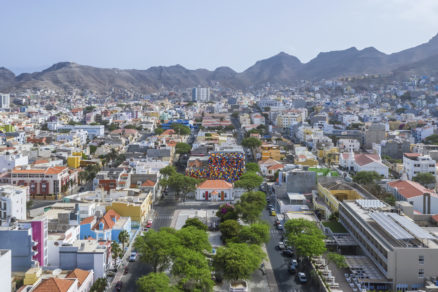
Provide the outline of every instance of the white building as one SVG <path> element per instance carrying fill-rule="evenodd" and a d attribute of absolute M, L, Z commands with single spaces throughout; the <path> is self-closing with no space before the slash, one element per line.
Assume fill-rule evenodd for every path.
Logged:
<path fill-rule="evenodd" d="M 423 214 L 438 214 L 438 195 L 432 190 L 426 188 L 420 184 L 416 182 L 408 180 L 397 180 L 386 183 L 386 188 L 389 192 L 393 194 L 397 202 L 398 201 L 404 201 L 408 202 L 413 206 L 414 210 Z"/>
<path fill-rule="evenodd" d="M 29 188 L 24 186 L 2 185 L 0 188 L 0 216 L 1 214 L 0 222 L 6 224 L 9 222 L 12 217 L 14 217 L 19 220 L 26 220 L 26 214 L 27 216 L 26 208 L 26 204 L 29 193 Z"/>
<path fill-rule="evenodd" d="M 197 101 L 206 102 L 210 100 L 210 88 L 202 88 L 198 87 L 200 88 L 193 88 L 192 91 L 192 99 L 193 101 Z"/>
<path fill-rule="evenodd" d="M 0 252 L 0 276 L 1 290 L 4 291 L 12 291 L 11 288 L 11 278 L 12 280 L 11 273 L 11 250 L 7 249 L 1 249 Z"/>
<path fill-rule="evenodd" d="M 429 155 L 422 155 L 418 153 L 403 153 L 403 165 L 404 171 L 407 175 L 408 179 L 411 180 L 419 173 L 428 173 L 436 175 L 436 161 L 432 159 Z"/>
<path fill-rule="evenodd" d="M 360 142 L 356 139 L 339 139 L 338 143 L 338 147 L 341 153 L 342 152 L 355 152 L 359 151 L 360 147 Z"/>
<path fill-rule="evenodd" d="M 16 167 L 28 165 L 28 156 L 20 154 L 11 154 L 8 153 L 0 155 L 0 171 L 3 172 L 10 170 Z"/>
<path fill-rule="evenodd" d="M 213 201 L 227 201 L 234 200 L 233 191 L 233 184 L 227 182 L 223 180 L 206 180 L 197 187 L 196 194 L 196 200 Z"/>
<path fill-rule="evenodd" d="M 99 137 L 104 136 L 104 125 L 58 125 L 57 128 L 59 130 L 83 130 L 87 132 L 91 140 L 95 137 Z"/>
<path fill-rule="evenodd" d="M 5 109 L 9 109 L 10 105 L 10 96 L 11 95 L 7 94 L 0 93 L 0 108 Z"/>
<path fill-rule="evenodd" d="M 388 177 L 388 167 L 382 163 L 380 156 L 377 154 L 369 154 L 365 153 L 357 154 L 351 152 L 349 153 L 341 153 L 339 161 L 339 166 L 340 166 L 349 170 L 354 170 L 355 172 L 366 171 L 374 171 L 386 178 Z"/>
<path fill-rule="evenodd" d="M 52 269 L 59 268 L 59 248 L 64 244 L 72 244 L 79 239 L 80 229 L 80 225 L 71 227 L 63 233 L 54 233 L 48 235 L 47 245 L 48 261 L 47 268 Z"/>

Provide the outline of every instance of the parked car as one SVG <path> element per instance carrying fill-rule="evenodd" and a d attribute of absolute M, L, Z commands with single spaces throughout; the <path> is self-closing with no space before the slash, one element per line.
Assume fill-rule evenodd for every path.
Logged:
<path fill-rule="evenodd" d="M 280 241 L 276 246 L 276 249 L 279 250 L 284 250 L 285 249 L 285 245 L 284 242 Z"/>
<path fill-rule="evenodd" d="M 300 283 L 305 284 L 303 283 L 307 283 L 307 278 L 305 273 L 303 272 L 299 272 L 296 277 L 297 277 L 297 279 Z"/>
<path fill-rule="evenodd" d="M 277 226 L 277 230 L 283 231 L 284 229 L 283 225 L 282 224 L 278 224 Z"/>
<path fill-rule="evenodd" d="M 123 282 L 121 281 L 119 281 L 117 282 L 115 287 L 116 291 L 121 291 L 123 284 Z"/>
<path fill-rule="evenodd" d="M 290 262 L 290 265 L 294 265 L 294 266 L 298 267 L 298 263 L 296 259 L 292 259 Z"/>
<path fill-rule="evenodd" d="M 135 262 L 137 254 L 136 252 L 131 252 L 131 254 L 129 258 L 129 262 Z"/>
<path fill-rule="evenodd" d="M 290 264 L 289 263 L 288 268 L 289 273 L 294 274 L 297 272 L 297 266 L 292 264 Z"/>
<path fill-rule="evenodd" d="M 294 253 L 291 249 L 287 248 L 282 251 L 282 255 L 288 257 L 293 257 Z"/>
<path fill-rule="evenodd" d="M 266 208 L 268 209 L 266 210 L 270 210 L 274 207 L 270 204 L 268 204 Z"/>
<path fill-rule="evenodd" d="M 124 269 L 124 273 L 125 275 L 128 274 L 129 270 L 127 265 Z"/>

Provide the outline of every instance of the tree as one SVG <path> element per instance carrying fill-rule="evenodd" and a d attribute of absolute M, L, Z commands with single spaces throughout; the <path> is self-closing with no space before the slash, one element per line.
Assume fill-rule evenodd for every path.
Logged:
<path fill-rule="evenodd" d="M 217 273 L 222 274 L 225 279 L 232 280 L 249 279 L 256 269 L 258 269 L 266 255 L 258 245 L 249 245 L 245 243 L 228 243 L 225 247 L 221 247 L 217 250 L 217 254 L 214 256 L 213 265 Z"/>
<path fill-rule="evenodd" d="M 228 203 L 227 203 L 220 206 L 218 211 L 216 212 L 216 216 L 220 218 L 221 222 L 223 222 L 227 220 L 237 220 L 238 218 L 238 214 L 234 206 Z"/>
<path fill-rule="evenodd" d="M 154 131 L 155 134 L 157 135 L 161 135 L 164 131 L 164 129 L 160 128 L 156 128 Z"/>
<path fill-rule="evenodd" d="M 236 205 L 236 209 L 242 220 L 248 223 L 252 223 L 258 220 L 263 210 L 266 206 L 266 196 L 264 192 L 259 191 L 255 192 L 249 192 L 243 193 L 241 197 L 240 196 L 240 201 Z"/>
<path fill-rule="evenodd" d="M 144 262 L 150 264 L 153 268 L 153 272 L 163 271 L 170 265 L 171 259 L 174 249 L 179 243 L 178 238 L 173 234 L 164 230 L 156 231 L 150 230 L 142 236 L 137 237 L 135 243 L 135 248 L 141 253 L 140 259 Z"/>
<path fill-rule="evenodd" d="M 251 162 L 246 164 L 246 171 L 249 172 L 260 172 L 260 168 L 258 164 L 253 162 Z"/>
<path fill-rule="evenodd" d="M 315 256 L 323 254 L 326 250 L 324 239 L 325 237 L 321 230 L 318 227 L 315 222 L 307 220 L 301 218 L 297 219 L 288 220 L 285 224 L 286 236 L 288 240 L 295 248 L 297 255 L 306 257 Z"/>
<path fill-rule="evenodd" d="M 424 187 L 428 187 L 431 185 L 435 184 L 436 180 L 434 175 L 430 173 L 420 173 L 413 177 L 413 181 L 417 182 L 424 186 Z"/>
<path fill-rule="evenodd" d="M 185 197 L 189 192 L 197 190 L 196 189 L 196 185 L 200 182 L 196 179 L 179 173 L 176 173 L 165 179 L 162 179 L 160 182 L 161 185 L 166 187 L 170 187 L 176 192 L 176 196 L 179 198 L 181 194 L 183 194 L 183 198 L 185 201 Z"/>
<path fill-rule="evenodd" d="M 184 125 L 176 123 L 173 123 L 171 126 L 171 127 L 175 132 L 176 133 L 180 135 L 190 135 L 191 131 L 190 128 Z"/>
<path fill-rule="evenodd" d="M 377 172 L 373 171 L 360 171 L 353 177 L 353 181 L 360 184 L 369 184 L 374 182 L 378 180 L 380 180 L 381 177 Z"/>
<path fill-rule="evenodd" d="M 219 229 L 222 235 L 222 241 L 227 242 L 236 238 L 237 238 L 242 228 L 242 226 L 235 220 L 227 220 L 219 224 Z"/>
<path fill-rule="evenodd" d="M 160 174 L 164 175 L 169 176 L 176 174 L 177 172 L 174 166 L 170 165 L 169 165 L 161 169 L 160 170 Z"/>
<path fill-rule="evenodd" d="M 116 267 L 117 263 L 117 261 L 116 263 L 117 258 L 121 258 L 122 254 L 123 254 L 119 244 L 116 241 L 112 241 L 111 245 L 111 249 L 112 257 L 114 261 L 114 267 Z"/>
<path fill-rule="evenodd" d="M 253 149 L 261 146 L 261 144 L 262 144 L 260 140 L 254 137 L 250 137 L 243 139 L 242 144 L 244 147 Z"/>
<path fill-rule="evenodd" d="M 118 236 L 119 241 L 122 243 L 122 249 L 124 253 L 125 250 L 125 243 L 128 243 L 130 238 L 128 231 L 124 230 L 120 232 Z"/>
<path fill-rule="evenodd" d="M 175 147 L 176 151 L 176 153 L 181 154 L 185 154 L 190 153 L 191 147 L 189 144 L 180 142 L 181 143 L 177 143 Z"/>
<path fill-rule="evenodd" d="M 437 134 L 433 134 L 429 136 L 425 138 L 425 139 L 424 143 L 427 144 L 438 144 L 438 136 Z"/>
<path fill-rule="evenodd" d="M 190 227 L 194 227 L 200 230 L 207 231 L 207 225 L 204 224 L 200 219 L 196 218 L 188 218 L 185 223 L 185 224 L 182 228 Z"/>
<path fill-rule="evenodd" d="M 327 258 L 329 262 L 333 262 L 339 269 L 344 269 L 348 267 L 348 264 L 346 263 L 345 258 L 343 255 L 333 252 L 329 252 L 327 255 Z"/>
<path fill-rule="evenodd" d="M 242 226 L 242 228 L 237 238 L 238 242 L 243 243 L 251 244 L 255 244 L 259 245 L 263 243 L 267 243 L 269 241 L 270 235 L 270 230 L 268 224 L 264 223 L 256 223 L 252 224 L 249 226 Z"/>
<path fill-rule="evenodd" d="M 98 278 L 93 284 L 90 289 L 90 292 L 103 292 L 105 291 L 108 284 L 106 278 Z"/>
<path fill-rule="evenodd" d="M 234 182 L 235 187 L 248 189 L 247 190 L 249 191 L 253 190 L 259 187 L 263 182 L 263 177 L 251 172 L 243 174 L 235 183 Z"/>
<path fill-rule="evenodd" d="M 143 292 L 168 292 L 175 291 L 172 286 L 171 288 L 169 277 L 164 273 L 159 273 L 153 272 L 155 273 L 149 273 L 148 275 L 140 277 L 137 281 L 137 283 L 138 291 Z"/>
<path fill-rule="evenodd" d="M 171 272 L 178 280 L 179 288 L 183 291 L 212 291 L 214 283 L 211 279 L 211 271 L 205 256 L 198 251 L 182 247 L 177 249 Z"/>
<path fill-rule="evenodd" d="M 181 245 L 186 248 L 194 250 L 199 252 L 204 251 L 211 251 L 211 246 L 209 241 L 207 232 L 199 229 L 193 226 L 188 226 L 190 227 L 183 228 L 177 231 L 176 235 L 179 239 Z"/>

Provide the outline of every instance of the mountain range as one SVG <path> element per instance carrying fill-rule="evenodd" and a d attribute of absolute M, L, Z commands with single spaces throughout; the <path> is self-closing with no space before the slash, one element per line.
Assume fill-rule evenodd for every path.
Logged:
<path fill-rule="evenodd" d="M 300 80 L 317 80 L 356 76 L 366 74 L 389 74 L 395 78 L 403 78 L 413 74 L 434 76 L 438 78 L 438 34 L 428 42 L 396 53 L 386 54 L 372 47 L 359 50 L 354 47 L 343 50 L 319 53 L 315 58 L 306 63 L 302 63 L 297 57 L 282 52 L 272 57 L 258 61 L 252 66 L 242 72 L 237 72 L 228 67 L 220 67 L 212 71 L 204 69 L 189 70 L 180 65 L 151 67 L 145 70 L 106 68 L 100 68 L 68 62 L 58 63 L 40 72 L 30 73 L 24 73 L 17 76 L 11 71 L 4 67 L 0 67 L 0 91 L 8 91 L 16 89 L 45 89 L 66 90 L 77 88 L 102 93 L 112 89 L 125 89 L 143 93 L 151 93 L 163 89 L 172 90 L 188 88 L 198 86 L 212 86 L 218 84 L 225 88 L 243 89 L 265 85 L 268 81 L 271 85 L 293 85 Z"/>

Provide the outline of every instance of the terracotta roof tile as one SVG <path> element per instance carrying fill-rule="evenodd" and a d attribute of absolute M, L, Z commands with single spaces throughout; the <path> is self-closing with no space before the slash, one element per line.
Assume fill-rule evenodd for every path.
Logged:
<path fill-rule="evenodd" d="M 398 181 L 393 181 L 388 183 L 389 186 L 393 188 L 397 188 L 398 193 L 404 197 L 408 199 L 409 198 L 420 196 L 424 194 L 425 193 L 429 193 L 432 195 L 436 195 L 433 190 L 430 190 L 424 187 L 420 184 L 416 182 L 408 180 L 404 181 L 405 180 L 396 180 Z"/>
<path fill-rule="evenodd" d="M 206 180 L 197 187 L 200 189 L 229 189 L 233 188 L 233 186 L 232 184 L 227 182 L 224 180 Z"/>
<path fill-rule="evenodd" d="M 78 287 L 80 287 L 85 280 L 86 280 L 90 273 L 89 271 L 81 270 L 83 269 L 76 268 L 65 277 L 68 278 L 77 278 L 78 280 Z"/>
<path fill-rule="evenodd" d="M 72 285 L 75 281 L 70 279 L 50 278 L 49 278 L 41 281 L 41 283 L 32 291 L 37 292 L 67 292 Z"/>
<path fill-rule="evenodd" d="M 143 187 L 148 186 L 155 186 L 155 182 L 154 182 L 151 180 L 147 180 L 140 186 L 145 186 Z"/>
<path fill-rule="evenodd" d="M 91 217 L 87 217 L 83 219 L 80 223 L 80 225 L 89 224 L 96 218 L 93 216 L 89 216 Z"/>

